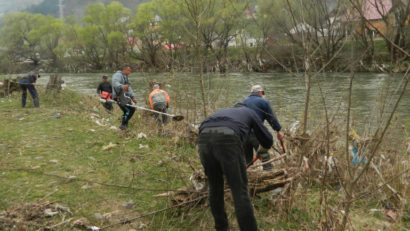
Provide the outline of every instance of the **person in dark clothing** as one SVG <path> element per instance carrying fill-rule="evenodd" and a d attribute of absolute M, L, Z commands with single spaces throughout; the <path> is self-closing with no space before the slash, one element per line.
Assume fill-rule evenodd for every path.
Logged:
<path fill-rule="evenodd" d="M 30 72 L 27 76 L 23 77 L 19 82 L 19 84 L 23 92 L 22 95 L 22 107 L 25 107 L 26 103 L 27 94 L 27 90 L 29 91 L 33 99 L 34 107 L 39 107 L 39 97 L 35 87 L 36 85 L 36 81 L 40 76 L 38 73 L 34 72 Z"/>
<path fill-rule="evenodd" d="M 135 107 L 126 106 L 133 103 L 131 102 L 137 103 L 134 93 L 130 85 L 129 81 L 128 76 L 131 72 L 131 67 L 128 65 L 124 65 L 121 69 L 115 73 L 112 78 L 113 94 L 113 99 L 117 101 L 120 108 L 123 112 L 122 121 L 120 127 L 121 130 L 126 130 L 128 126 L 128 122 L 132 117 L 135 111 Z"/>
<path fill-rule="evenodd" d="M 258 116 L 263 123 L 266 119 L 271 126 L 278 134 L 278 138 L 282 136 L 280 132 L 281 126 L 274 111 L 272 109 L 270 105 L 269 101 L 263 98 L 264 90 L 262 86 L 258 85 L 254 85 L 251 89 L 251 95 L 245 99 L 244 99 L 243 103 L 249 108 L 255 111 Z M 246 159 L 246 163 L 252 164 L 254 150 L 256 151 L 259 145 L 259 143 L 255 136 L 256 135 L 252 132 L 249 137 L 249 139 L 245 142 L 244 147 Z M 259 153 L 263 162 L 270 160 L 270 156 L 268 152 L 264 153 Z M 263 170 L 271 170 L 273 164 L 269 163 L 263 166 Z"/>
<path fill-rule="evenodd" d="M 111 84 L 107 81 L 108 78 L 105 74 L 102 78 L 102 81 L 99 85 L 97 89 L 97 94 L 101 94 L 103 92 L 107 92 L 111 94 L 112 94 L 112 88 Z M 113 109 L 113 107 L 111 102 L 105 102 L 101 104 L 106 108 L 110 114 Z"/>
<path fill-rule="evenodd" d="M 231 189 L 235 207 L 235 211 L 240 230 L 245 231 L 252 231 L 257 230 L 257 226 L 248 190 L 248 182 L 247 178 L 245 158 L 243 150 L 243 143 L 247 140 L 251 129 L 253 130 L 261 145 L 261 150 L 266 151 L 272 146 L 274 140 L 272 136 L 254 111 L 246 107 L 242 104 L 238 104 L 233 108 L 221 109 L 203 121 L 199 128 L 199 156 L 209 183 L 209 197 L 211 210 L 215 223 L 215 229 L 219 231 L 224 231 L 228 229 L 228 222 L 227 215 L 224 208 L 224 175 L 226 176 L 227 182 Z"/>

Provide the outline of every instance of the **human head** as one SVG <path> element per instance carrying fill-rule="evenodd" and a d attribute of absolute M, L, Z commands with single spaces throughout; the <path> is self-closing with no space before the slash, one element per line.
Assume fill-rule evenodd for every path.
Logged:
<path fill-rule="evenodd" d="M 153 89 L 159 89 L 160 88 L 159 84 L 154 84 L 153 87 Z"/>
<path fill-rule="evenodd" d="M 36 79 L 40 78 L 40 74 L 37 72 L 31 71 L 33 72 L 29 72 L 28 75 L 30 77 L 35 77 Z"/>
<path fill-rule="evenodd" d="M 260 85 L 253 85 L 251 89 L 251 93 L 256 93 L 260 96 L 266 95 L 265 94 L 263 87 Z"/>
<path fill-rule="evenodd" d="M 131 66 L 127 64 L 127 65 L 122 66 L 121 70 L 124 74 L 128 76 L 131 72 Z"/>
<path fill-rule="evenodd" d="M 105 75 L 102 76 L 102 81 L 105 82 L 107 82 L 108 77 Z"/>

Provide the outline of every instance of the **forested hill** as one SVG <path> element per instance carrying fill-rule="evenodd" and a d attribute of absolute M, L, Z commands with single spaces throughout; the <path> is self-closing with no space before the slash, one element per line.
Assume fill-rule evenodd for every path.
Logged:
<path fill-rule="evenodd" d="M 0 0 L 0 16 L 9 12 L 12 12 L 24 10 L 26 8 L 34 4 L 37 4 L 41 2 L 43 0 Z"/>
<path fill-rule="evenodd" d="M 106 4 L 110 4 L 108 3 L 115 1 L 113 0 L 63 0 L 63 11 L 65 16 L 70 15 L 76 15 L 80 17 L 84 16 L 84 11 L 87 5 L 100 2 Z M 38 13 L 46 15 L 52 15 L 58 17 L 59 15 L 59 0 L 44 0 L 38 4 L 33 5 L 25 10 L 32 13 Z M 121 3 L 126 7 L 132 10 L 132 11 L 136 11 L 137 6 L 142 3 L 150 0 L 115 0 Z"/>

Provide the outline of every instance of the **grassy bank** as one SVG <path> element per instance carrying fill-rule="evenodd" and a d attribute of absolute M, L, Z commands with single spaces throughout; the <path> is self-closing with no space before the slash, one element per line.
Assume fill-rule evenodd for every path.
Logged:
<path fill-rule="evenodd" d="M 21 108 L 18 94 L 0 100 L 0 122 L 2 126 L 0 134 L 0 212 L 27 203 L 42 203 L 49 202 L 58 203 L 69 207 L 73 214 L 62 214 L 44 219 L 42 225 L 56 224 L 67 218 L 77 219 L 84 218 L 88 220 L 87 224 L 102 227 L 117 223 L 123 219 L 139 217 L 130 223 L 113 226 L 107 230 L 213 230 L 213 221 L 207 203 L 185 208 L 165 209 L 173 205 L 168 199 L 152 197 L 157 194 L 187 185 L 193 169 L 201 169 L 196 148 L 181 136 L 176 136 L 177 132 L 184 133 L 185 127 L 181 124 L 171 123 L 163 130 L 159 130 L 150 116 L 137 111 L 130 123 L 130 130 L 126 132 L 115 129 L 119 125 L 120 111 L 117 106 L 113 115 L 108 114 L 96 99 L 66 91 L 55 95 L 46 95 L 40 90 L 41 108 L 33 108 L 30 99 L 27 108 Z M 317 230 L 320 187 L 313 181 L 308 184 L 301 184 L 296 190 L 292 202 L 285 206 L 272 198 L 270 193 L 260 194 L 253 199 L 258 224 L 261 230 Z M 383 213 L 383 205 L 376 196 L 356 201 L 351 216 L 351 227 L 356 230 L 404 230 L 408 228 L 409 207 L 400 208 L 401 214 L 397 220 L 390 222 Z M 341 190 L 330 187 L 328 197 L 329 204 L 336 207 L 341 197 Z M 227 208 L 231 224 L 237 229 L 232 202 L 228 199 Z M 70 222 L 58 226 L 57 230 L 76 230 Z M 147 138 L 138 138 L 140 133 L 146 134 Z M 34 231 L 39 228 L 26 225 Z M 368 212 L 375 208 L 377 212 Z"/>

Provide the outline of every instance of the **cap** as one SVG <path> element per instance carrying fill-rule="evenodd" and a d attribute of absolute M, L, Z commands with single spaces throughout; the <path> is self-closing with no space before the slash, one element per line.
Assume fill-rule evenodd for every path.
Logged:
<path fill-rule="evenodd" d="M 109 76 L 103 75 L 102 78 L 107 79 L 108 77 Z"/>
<path fill-rule="evenodd" d="M 251 89 L 252 94 L 253 93 L 256 93 L 262 91 L 263 93 L 264 90 L 262 86 L 260 85 L 253 85 Z"/>
<path fill-rule="evenodd" d="M 153 89 L 159 89 L 160 88 L 158 84 L 154 84 L 153 87 Z"/>

